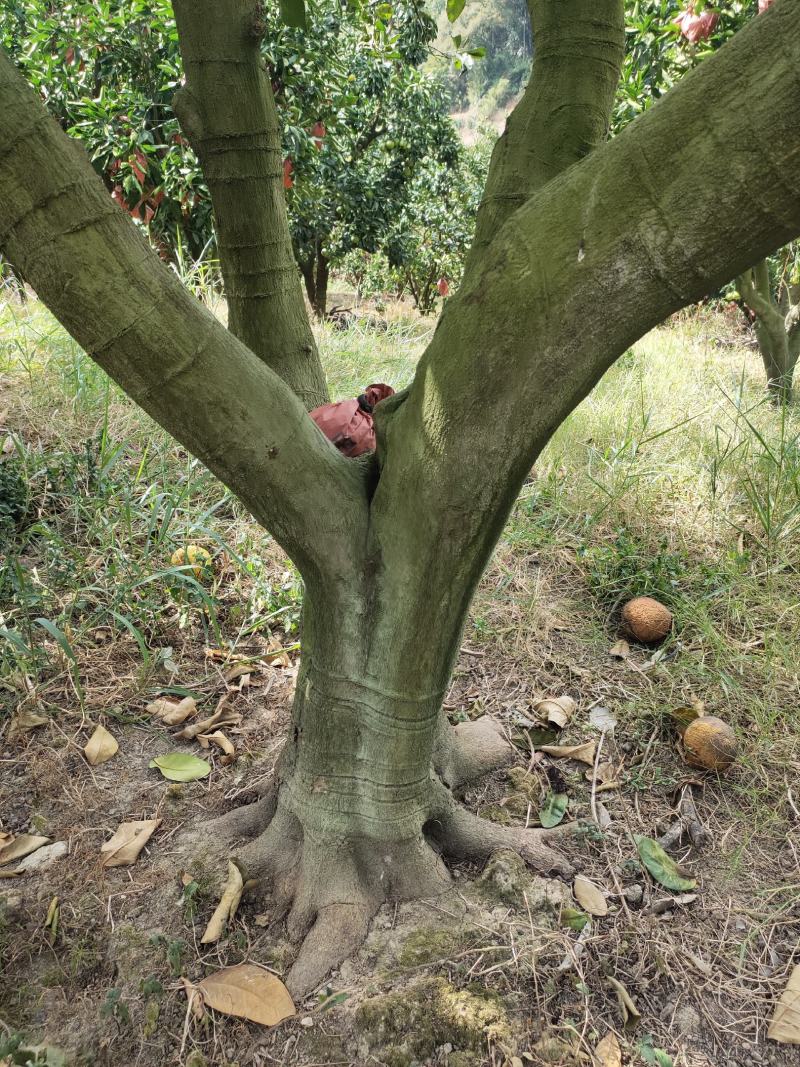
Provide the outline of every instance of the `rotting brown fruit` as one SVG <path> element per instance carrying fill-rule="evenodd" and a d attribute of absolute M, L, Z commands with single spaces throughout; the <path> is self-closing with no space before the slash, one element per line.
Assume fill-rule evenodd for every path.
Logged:
<path fill-rule="evenodd" d="M 719 717 L 702 715 L 691 722 L 686 728 L 683 735 L 683 743 L 687 763 L 692 766 L 712 771 L 723 771 L 728 769 L 736 759 L 738 746 L 734 730 Z"/>
<path fill-rule="evenodd" d="M 651 597 L 641 596 L 628 601 L 622 609 L 622 623 L 627 632 L 638 641 L 646 644 L 650 644 L 662 641 L 671 630 L 673 622 L 673 616 L 667 607 Z"/>

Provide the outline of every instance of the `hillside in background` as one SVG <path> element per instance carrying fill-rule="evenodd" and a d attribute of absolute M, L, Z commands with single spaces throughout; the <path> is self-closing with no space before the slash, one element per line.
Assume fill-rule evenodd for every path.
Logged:
<path fill-rule="evenodd" d="M 507 114 L 524 88 L 530 69 L 532 46 L 530 27 L 525 0 L 487 0 L 480 4 L 469 4 L 454 26 L 447 20 L 445 0 L 436 0 L 430 5 L 439 27 L 436 51 L 454 57 L 457 53 L 480 47 L 486 48 L 486 56 L 473 62 L 467 56 L 460 70 L 452 58 L 446 63 L 440 56 L 434 61 L 442 71 L 442 78 L 448 90 L 454 117 L 466 142 L 473 144 L 480 126 L 487 123 L 501 130 Z"/>

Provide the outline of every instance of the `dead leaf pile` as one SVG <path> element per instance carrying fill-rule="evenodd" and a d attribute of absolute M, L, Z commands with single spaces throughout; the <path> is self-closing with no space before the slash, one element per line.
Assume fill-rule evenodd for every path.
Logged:
<path fill-rule="evenodd" d="M 184 725 L 190 719 L 196 716 L 198 712 L 196 701 L 188 696 L 177 702 L 161 697 L 147 705 L 146 710 L 159 719 L 165 726 L 182 726 L 173 736 L 177 740 L 197 740 L 203 749 L 209 749 L 212 743 L 224 753 L 220 761 L 223 766 L 231 764 L 236 758 L 235 748 L 232 741 L 222 732 L 221 727 L 239 726 L 242 716 L 230 707 L 227 692 L 219 701 L 213 714 L 201 720 Z M 173 780 L 192 780 L 187 777 Z"/>

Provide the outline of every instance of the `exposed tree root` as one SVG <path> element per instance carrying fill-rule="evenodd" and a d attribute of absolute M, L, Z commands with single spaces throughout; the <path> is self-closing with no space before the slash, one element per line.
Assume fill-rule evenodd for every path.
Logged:
<path fill-rule="evenodd" d="M 441 781 L 451 789 L 456 790 L 487 775 L 512 761 L 514 754 L 513 746 L 507 741 L 498 723 L 488 715 L 475 720 L 450 727 L 445 719 L 434 755 L 434 767 Z"/>
<path fill-rule="evenodd" d="M 430 817 L 412 839 L 392 840 L 392 826 L 386 826 L 386 838 L 314 833 L 294 806 L 292 790 L 281 790 L 279 769 L 274 790 L 258 801 L 206 825 L 205 834 L 233 846 L 250 877 L 264 885 L 269 894 L 274 927 L 284 922 L 289 939 L 301 946 L 286 981 L 291 993 L 298 998 L 310 993 L 364 942 L 371 920 L 383 903 L 432 898 L 447 890 L 451 883 L 445 859 L 484 864 L 495 850 L 516 850 L 536 872 L 569 875 L 574 871 L 569 861 L 551 846 L 552 841 L 572 831 L 574 825 L 553 830 L 510 828 L 484 821 L 456 803 L 451 788 L 471 780 L 508 761 L 511 749 L 492 720 L 483 718 L 445 735 L 438 746 L 430 786 Z M 241 848 L 235 847 L 242 838 L 251 839 Z"/>

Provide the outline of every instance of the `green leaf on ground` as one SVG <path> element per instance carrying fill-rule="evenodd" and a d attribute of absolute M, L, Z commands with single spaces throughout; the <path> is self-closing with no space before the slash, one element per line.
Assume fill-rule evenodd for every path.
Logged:
<path fill-rule="evenodd" d="M 188 753 L 175 752 L 156 757 L 150 762 L 149 767 L 159 769 L 164 777 L 172 781 L 181 782 L 195 781 L 204 777 L 210 773 L 211 767 L 206 761 Z"/>
<path fill-rule="evenodd" d="M 697 884 L 696 879 L 685 877 L 678 865 L 655 840 L 642 836 L 636 836 L 635 840 L 640 857 L 644 865 L 654 879 L 666 888 L 674 891 L 683 892 L 696 888 Z"/>
<path fill-rule="evenodd" d="M 563 819 L 567 810 L 569 799 L 567 795 L 562 793 L 556 793 L 551 791 L 547 795 L 543 806 L 539 813 L 540 822 L 542 827 L 547 828 L 551 828 L 557 826 Z"/>
<path fill-rule="evenodd" d="M 563 925 L 578 932 L 582 931 L 590 920 L 589 915 L 580 910 L 568 907 L 564 907 L 561 912 L 561 920 Z"/>

